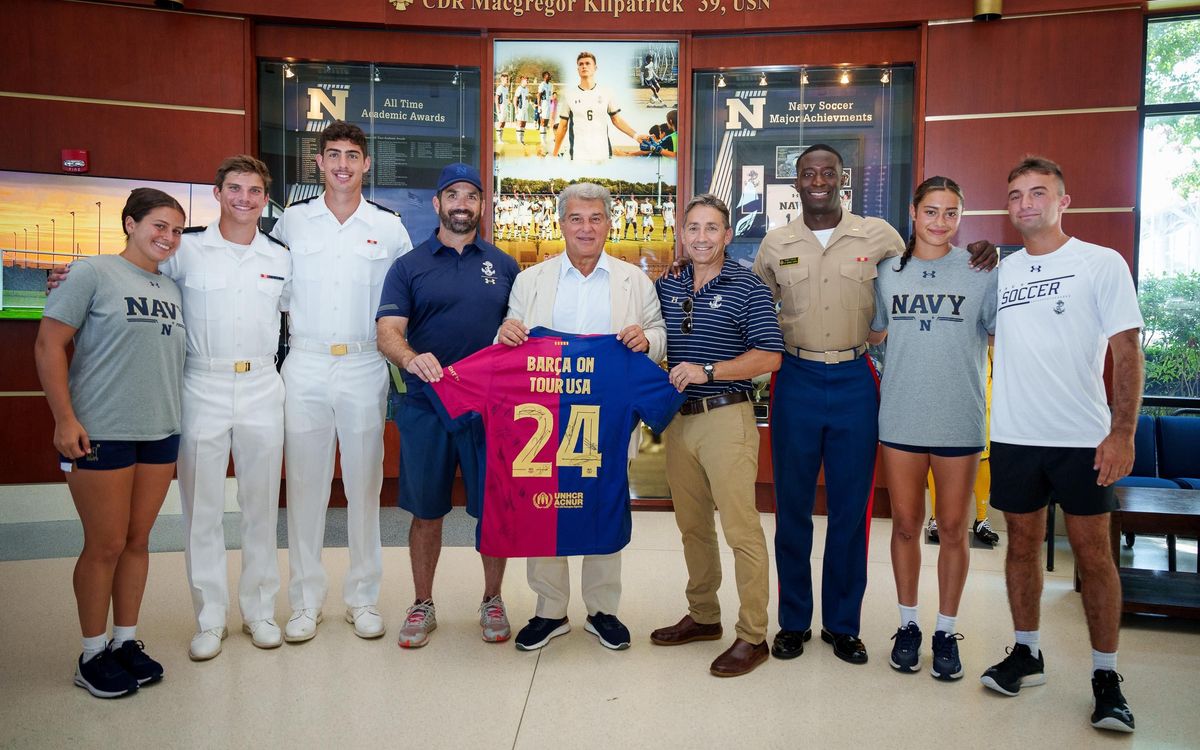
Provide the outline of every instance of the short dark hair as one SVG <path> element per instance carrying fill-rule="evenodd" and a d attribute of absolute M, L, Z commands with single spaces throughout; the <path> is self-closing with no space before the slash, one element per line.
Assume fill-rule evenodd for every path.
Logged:
<path fill-rule="evenodd" d="M 837 160 L 839 167 L 844 167 L 844 160 L 841 154 L 836 149 L 829 145 L 823 143 L 819 143 L 808 147 L 796 158 L 797 173 L 799 170 L 798 164 L 801 159 L 811 153 L 820 151 L 824 151 L 833 154 Z"/>
<path fill-rule="evenodd" d="M 1061 168 L 1057 163 L 1047 158 L 1035 155 L 1026 155 L 1009 173 L 1007 180 L 1010 183 L 1018 177 L 1028 173 L 1036 173 L 1055 177 L 1059 185 L 1059 195 L 1065 194 L 1065 182 Z"/>
<path fill-rule="evenodd" d="M 122 229 L 128 236 L 128 232 L 125 228 L 125 220 L 128 216 L 138 223 L 145 218 L 148 213 L 159 207 L 168 207 L 177 210 L 186 219 L 186 213 L 177 200 L 165 192 L 152 188 L 140 187 L 132 190 L 122 211 L 121 218 Z"/>
<path fill-rule="evenodd" d="M 337 141 L 350 141 L 360 148 L 365 157 L 367 153 L 367 139 L 363 130 L 357 125 L 338 120 L 332 123 L 323 130 L 319 139 L 319 152 L 323 154 L 327 143 Z"/>
<path fill-rule="evenodd" d="M 598 64 L 596 57 L 594 54 L 588 51 L 581 51 L 577 56 L 577 63 L 584 58 L 591 58 L 594 64 Z"/>
<path fill-rule="evenodd" d="M 699 205 L 716 209 L 721 214 L 726 228 L 730 228 L 730 212 L 728 206 L 722 199 L 711 193 L 704 193 L 694 196 L 686 205 L 683 212 L 684 223 L 686 224 L 687 217 L 691 210 Z"/>
<path fill-rule="evenodd" d="M 241 173 L 258 175 L 262 179 L 264 190 L 270 190 L 272 179 L 266 164 L 256 158 L 245 154 L 227 157 L 217 168 L 214 185 L 220 190 L 226 178 L 231 173 Z"/>

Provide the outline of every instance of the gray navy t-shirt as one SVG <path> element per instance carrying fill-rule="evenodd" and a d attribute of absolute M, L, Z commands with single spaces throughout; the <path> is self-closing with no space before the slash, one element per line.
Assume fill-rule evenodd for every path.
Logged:
<path fill-rule="evenodd" d="M 181 295 L 174 281 L 161 274 L 146 272 L 118 255 L 101 255 L 73 261 L 69 275 L 48 297 L 43 315 L 78 329 L 74 337 L 75 350 L 69 367 L 69 388 L 73 408 L 91 440 L 158 440 L 180 432 L 180 393 L 187 334 L 181 310 Z"/>
<path fill-rule="evenodd" d="M 875 288 L 876 300 L 872 331 L 888 330 L 880 396 L 879 439 L 886 442 L 933 447 L 966 447 L 986 445 L 985 392 L 988 335 L 995 331 L 997 273 L 971 271 L 965 250 L 953 247 L 947 255 L 929 262 L 912 256 L 902 272 L 896 273 L 901 259 L 892 257 L 879 262 Z"/>

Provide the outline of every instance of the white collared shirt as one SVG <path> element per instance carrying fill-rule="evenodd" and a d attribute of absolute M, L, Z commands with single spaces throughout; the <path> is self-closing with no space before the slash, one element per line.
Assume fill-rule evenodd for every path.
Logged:
<path fill-rule="evenodd" d="M 375 317 L 386 273 L 396 258 L 412 249 L 410 238 L 398 215 L 362 199 L 354 213 L 341 224 L 328 207 L 323 194 L 288 207 L 271 234 L 287 243 L 292 252 L 294 274 L 289 312 L 291 334 L 302 338 L 331 343 L 375 341 L 376 336 Z"/>
<path fill-rule="evenodd" d="M 177 253 L 160 265 L 160 271 L 178 283 L 182 296 L 184 317 L 187 328 L 187 355 L 218 359 L 250 359 L 273 355 L 278 349 L 281 310 L 287 310 L 293 259 L 284 247 L 257 231 L 250 247 L 233 244 L 222 236 L 216 222 L 201 231 L 184 233 Z"/>
<path fill-rule="evenodd" d="M 553 314 L 553 328 L 560 332 L 580 334 L 612 333 L 609 255 L 603 251 L 592 273 L 585 277 L 573 266 L 565 252 L 562 257 Z"/>

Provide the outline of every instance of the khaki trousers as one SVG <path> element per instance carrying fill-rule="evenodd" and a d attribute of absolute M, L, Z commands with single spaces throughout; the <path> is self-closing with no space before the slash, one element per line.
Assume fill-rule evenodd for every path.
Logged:
<path fill-rule="evenodd" d="M 535 615 L 550 619 L 559 619 L 567 616 L 567 609 L 570 597 L 569 557 L 536 557 L 527 559 L 527 579 L 531 589 L 538 595 Z M 583 555 L 581 577 L 582 599 L 589 615 L 600 613 L 616 615 L 621 593 L 621 559 L 620 552 L 603 555 Z"/>
<path fill-rule="evenodd" d="M 717 593 L 722 579 L 719 548 L 715 530 L 714 507 L 719 513 L 725 539 L 734 554 L 735 575 L 740 602 L 736 636 L 756 646 L 766 639 L 769 587 L 769 559 L 760 517 L 754 505 L 759 439 L 752 403 L 743 402 L 700 414 L 675 416 L 665 433 L 667 472 L 677 524 L 681 532 L 689 580 L 686 592 L 691 617 L 699 624 L 713 624 L 722 621 Z"/>

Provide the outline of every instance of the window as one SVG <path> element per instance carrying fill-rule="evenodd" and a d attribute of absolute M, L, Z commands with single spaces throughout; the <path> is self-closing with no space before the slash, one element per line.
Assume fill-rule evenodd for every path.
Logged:
<path fill-rule="evenodd" d="M 1145 323 L 1142 336 L 1146 359 L 1145 395 L 1148 406 L 1195 406 L 1200 400 L 1200 15 L 1151 19 L 1147 24 L 1140 201 L 1140 233 L 1136 263 L 1140 303 Z"/>

